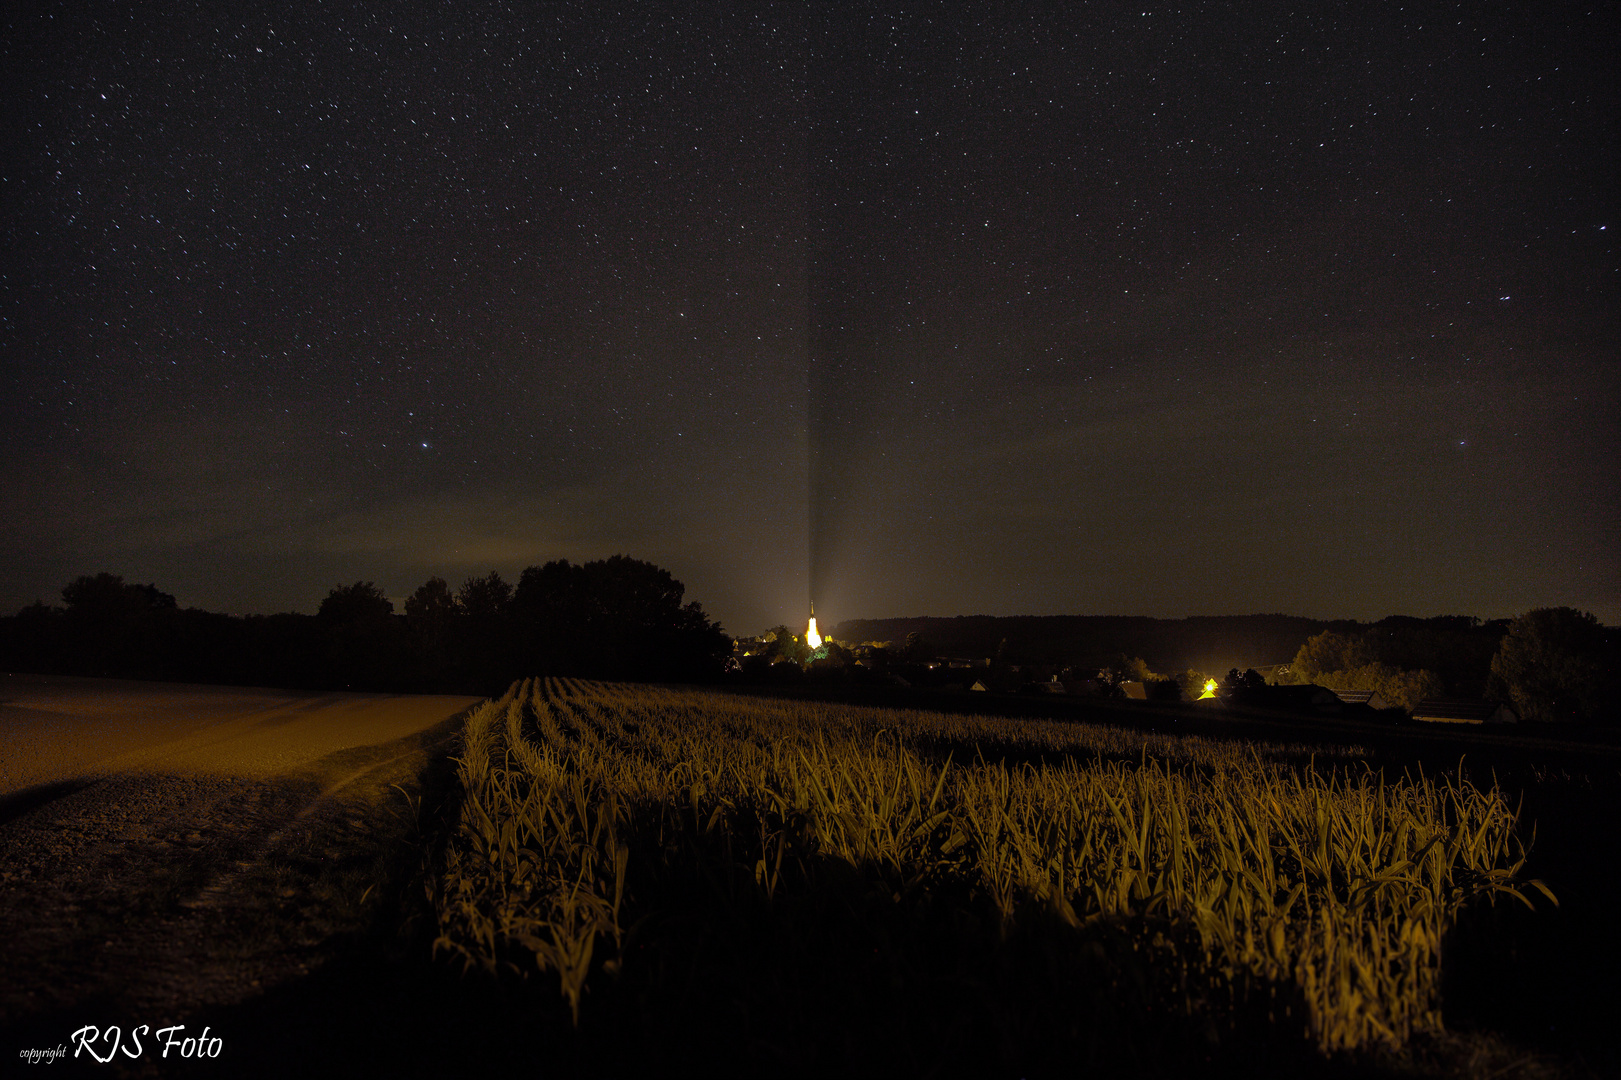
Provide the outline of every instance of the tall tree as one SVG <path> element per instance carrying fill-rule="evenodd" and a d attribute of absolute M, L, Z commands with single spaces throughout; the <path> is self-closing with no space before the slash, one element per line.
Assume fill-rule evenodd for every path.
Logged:
<path fill-rule="evenodd" d="M 94 617 L 115 617 L 152 611 L 175 610 L 177 606 L 174 596 L 161 592 L 152 583 L 144 586 L 125 584 L 122 577 L 105 572 L 92 576 L 81 576 L 62 589 L 62 596 L 70 613 Z"/>
<path fill-rule="evenodd" d="M 506 614 L 513 595 L 512 587 L 502 579 L 497 571 L 493 570 L 483 577 L 471 577 L 466 580 L 457 595 L 457 602 L 463 612 L 474 620 L 491 620 Z"/>
<path fill-rule="evenodd" d="M 323 600 L 316 615 L 326 626 L 339 626 L 373 622 L 393 615 L 393 604 L 374 582 L 358 581 L 351 585 L 334 587 Z"/>
<path fill-rule="evenodd" d="M 1509 699 L 1525 721 L 1588 719 L 1597 718 L 1607 695 L 1615 691 L 1615 648 L 1605 629 L 1592 614 L 1567 607 L 1532 609 L 1514 620 L 1491 663 L 1490 690 Z"/>
<path fill-rule="evenodd" d="M 1325 631 L 1311 637 L 1303 644 L 1290 665 L 1290 673 L 1301 683 L 1317 682 L 1325 673 L 1348 671 L 1375 663 L 1378 657 L 1364 634 L 1347 634 Z"/>
<path fill-rule="evenodd" d="M 575 567 L 562 560 L 524 570 L 512 606 L 526 650 L 525 665 L 545 671 L 608 678 L 669 679 L 703 677 L 718 674 L 732 648 L 721 627 L 710 622 L 696 602 L 683 604 L 684 586 L 667 571 L 652 564 L 620 555 Z"/>
<path fill-rule="evenodd" d="M 460 663 L 458 669 L 466 689 L 485 694 L 498 694 L 513 678 L 531 673 L 519 670 L 518 659 L 521 654 L 515 635 L 511 607 L 513 589 L 494 569 L 485 576 L 468 578 L 457 593 L 457 605 L 461 613 Z"/>
<path fill-rule="evenodd" d="M 69 670 L 92 675 L 149 678 L 172 677 L 168 645 L 177 608 L 175 598 L 151 585 L 126 584 L 120 576 L 103 571 L 93 576 L 81 576 L 63 588 L 61 594 L 66 605 L 65 661 Z"/>
<path fill-rule="evenodd" d="M 405 610 L 418 660 L 418 685 L 424 688 L 450 689 L 455 687 L 455 675 L 462 665 L 459 648 L 462 611 L 446 580 L 435 575 L 422 585 L 406 600 Z"/>
<path fill-rule="evenodd" d="M 334 587 L 321 604 L 316 616 L 324 639 L 324 654 L 329 667 L 327 678 L 332 684 L 350 689 L 380 690 L 396 687 L 405 676 L 404 636 L 393 620 L 393 604 L 374 582 L 358 581 L 351 585 Z"/>
<path fill-rule="evenodd" d="M 445 579 L 436 576 L 431 578 L 421 586 L 406 600 L 405 609 L 406 615 L 414 620 L 441 620 L 452 616 L 458 612 L 457 599 L 451 592 Z"/>

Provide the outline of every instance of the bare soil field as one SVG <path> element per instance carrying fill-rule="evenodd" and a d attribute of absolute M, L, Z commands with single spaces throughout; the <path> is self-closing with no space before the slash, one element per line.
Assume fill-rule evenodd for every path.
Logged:
<path fill-rule="evenodd" d="M 304 977 L 377 921 L 401 899 L 388 893 L 401 877 L 397 864 L 420 858 L 416 811 L 425 774 L 443 756 L 472 698 L 283 691 L 16 675 L 0 676 L 0 940 L 7 943 L 0 979 L 0 1055 L 74 1045 L 71 1034 L 87 1025 L 121 1028 L 119 1055 L 103 1066 L 82 1053 L 77 1064 L 138 1075 L 175 1068 L 174 1053 L 164 1066 L 151 1033 L 173 1024 L 199 1035 L 205 1017 Z M 141 1054 L 131 1058 L 129 1034 L 147 1024 Z M 93 1044 L 104 1056 L 115 1048 L 109 1034 Z"/>
<path fill-rule="evenodd" d="M 339 750 L 388 742 L 423 730 L 472 703 L 474 698 L 308 692 L 15 674 L 0 675 L 0 798 L 30 787 L 105 775 L 144 772 L 258 778 L 287 774 Z"/>

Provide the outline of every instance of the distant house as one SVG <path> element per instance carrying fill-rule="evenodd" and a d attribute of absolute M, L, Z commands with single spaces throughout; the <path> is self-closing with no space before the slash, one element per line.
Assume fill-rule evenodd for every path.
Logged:
<path fill-rule="evenodd" d="M 1312 684 L 1298 685 L 1268 685 L 1248 692 L 1245 703 L 1276 709 L 1283 709 L 1295 712 L 1309 712 L 1321 714 L 1337 714 L 1343 710 L 1343 701 L 1334 691 Z"/>
<path fill-rule="evenodd" d="M 977 680 L 969 687 L 970 691 L 981 692 L 988 692 L 989 689 L 982 680 Z"/>
<path fill-rule="evenodd" d="M 1419 703 L 1413 711 L 1413 720 L 1443 723 L 1482 724 L 1489 723 L 1518 723 L 1519 717 L 1510 705 L 1491 702 L 1429 699 Z"/>
<path fill-rule="evenodd" d="M 1375 690 L 1350 690 L 1332 689 L 1331 691 L 1343 703 L 1348 706 L 1361 706 L 1374 710 L 1383 710 L 1391 707 L 1391 703 L 1386 700 Z"/>
<path fill-rule="evenodd" d="M 1068 693 L 1068 689 L 1061 679 L 1055 674 L 1048 682 L 1041 684 L 1044 691 L 1048 693 L 1057 694 L 1064 694 Z"/>
<path fill-rule="evenodd" d="M 1147 700 L 1147 692 L 1145 684 L 1140 681 L 1124 681 L 1119 685 L 1126 698 L 1136 700 Z"/>

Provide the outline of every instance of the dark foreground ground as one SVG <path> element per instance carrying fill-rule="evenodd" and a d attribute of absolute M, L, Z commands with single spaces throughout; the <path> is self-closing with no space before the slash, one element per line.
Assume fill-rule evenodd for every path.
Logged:
<path fill-rule="evenodd" d="M 420 874 L 423 850 L 454 806 L 455 719 L 408 738 L 337 752 L 294 775 L 237 781 L 146 774 L 74 781 L 0 800 L 0 935 L 8 952 L 0 982 L 0 1052 L 73 1048 L 72 1035 L 87 1024 L 127 1034 L 146 1025 L 140 1057 L 56 1062 L 48 1074 L 281 1076 L 286 1075 L 671 1075 L 984 1074 L 997 1058 L 976 1059 L 977 1033 L 959 1054 L 898 1054 L 883 1025 L 899 991 L 876 985 L 874 971 L 822 972 L 798 993 L 806 1008 L 774 1038 L 771 1018 L 750 1001 L 641 999 L 633 982 L 599 984 L 577 1032 L 545 979 L 495 981 L 436 962 Z M 1559 893 L 1560 909 L 1526 912 L 1502 905 L 1473 914 L 1457 929 L 1446 956 L 1448 1036 L 1420 1044 L 1402 1058 L 1323 1062 L 1286 1036 L 1243 1030 L 1201 1049 L 1155 1047 L 1151 1031 L 1132 1060 L 1101 1052 L 1096 1074 L 1138 1074 L 1529 1077 L 1621 1075 L 1611 1019 L 1621 952 L 1612 897 L 1621 895 L 1610 832 L 1621 817 L 1621 754 L 1613 740 L 1577 733 L 1514 734 L 1400 729 L 1254 714 L 1220 715 L 1184 707 L 885 694 L 871 704 L 1003 711 L 1288 743 L 1362 745 L 1375 767 L 1442 772 L 1463 765 L 1476 782 L 1496 776 L 1537 830 L 1531 870 Z M 221 1040 L 212 1060 L 163 1058 L 151 1032 L 179 1024 Z M 112 1049 L 110 1032 L 92 1045 L 103 1055 Z M 1016 998 L 1019 986 L 983 989 Z"/>

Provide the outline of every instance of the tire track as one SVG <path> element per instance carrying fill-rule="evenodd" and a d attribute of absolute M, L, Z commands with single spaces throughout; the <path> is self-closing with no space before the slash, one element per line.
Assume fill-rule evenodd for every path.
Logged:
<path fill-rule="evenodd" d="M 146 775 L 104 777 L 0 826 L 0 881 L 7 901 L 0 908 L 0 940 L 8 941 L 8 956 L 0 975 L 0 1029 L 22 1031 L 47 1023 L 60 1039 L 83 1023 L 177 1024 L 202 1011 L 238 1003 L 307 974 L 324 963 L 341 941 L 366 931 L 370 909 L 359 885 L 408 831 L 404 801 L 388 784 L 399 781 L 408 789 L 431 755 L 444 750 L 444 735 L 320 781 L 308 777 L 264 780 Z"/>

